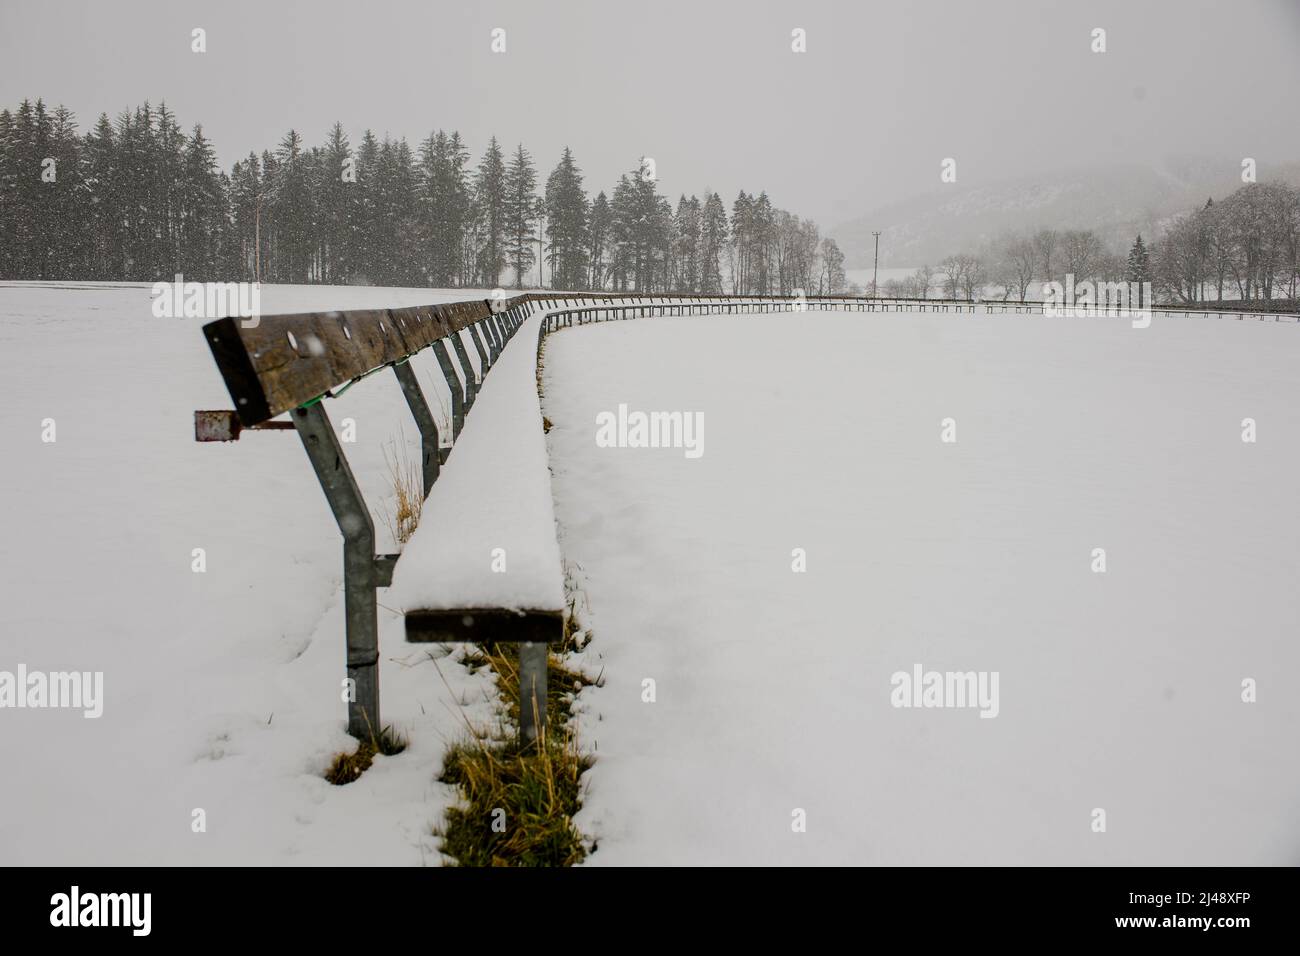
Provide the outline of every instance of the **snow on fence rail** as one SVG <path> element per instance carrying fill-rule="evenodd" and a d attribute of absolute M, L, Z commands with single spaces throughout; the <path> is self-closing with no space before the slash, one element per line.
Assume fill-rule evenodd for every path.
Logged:
<path fill-rule="evenodd" d="M 404 308 L 267 316 L 252 324 L 240 318 L 224 318 L 204 325 L 204 334 L 236 408 L 232 409 L 195 411 L 196 441 L 237 441 L 242 429 L 295 428 L 323 489 L 344 540 L 344 571 L 349 733 L 364 740 L 379 730 L 377 588 L 391 586 L 399 555 L 376 554 L 373 520 L 322 401 L 385 367 L 393 370 L 421 436 L 423 493 L 427 498 L 451 449 L 441 444 L 437 423 L 407 359 L 427 348 L 432 349 L 451 395 L 451 442 L 459 437 L 486 377 L 516 332 L 537 312 L 537 356 L 546 334 L 577 324 L 653 316 L 822 311 L 1044 314 L 1044 302 L 820 296 L 624 296 L 600 294 L 529 293 L 513 297 Z M 537 565 L 546 569 L 534 591 L 522 594 L 446 573 L 458 561 L 478 560 L 476 542 L 464 540 L 490 526 L 451 519 L 452 534 L 429 542 L 441 529 L 415 534 L 412 560 L 404 564 L 409 640 L 518 642 L 521 649 L 521 687 L 531 688 L 531 699 L 521 700 L 521 731 L 527 740 L 536 736 L 545 719 L 546 644 L 562 638 L 563 599 L 557 600 L 558 553 L 549 502 L 546 467 L 537 468 L 540 434 L 531 453 L 523 450 L 524 430 L 541 423 L 538 406 L 510 415 L 515 403 L 536 400 L 536 362 L 512 357 L 492 426 L 471 454 L 511 463 L 502 474 L 521 469 L 538 486 L 522 493 L 533 505 L 506 522 L 508 536 L 521 521 L 549 539 L 530 549 Z M 456 482 L 456 509 L 481 516 L 511 514 L 498 508 L 503 490 L 474 480 Z M 1151 308 L 1150 315 L 1300 322 L 1296 314 L 1243 309 Z M 470 592 L 460 596 L 430 592 L 423 584 L 437 575 Z M 1114 310 L 1073 308 L 1070 315 L 1104 317 Z M 520 387 L 521 367 L 531 369 L 531 400 Z M 478 355 L 478 369 L 471 360 L 462 333 L 466 334 Z M 511 443 L 511 448 L 492 448 L 493 437 Z M 288 411 L 291 422 L 270 421 Z"/>
<path fill-rule="evenodd" d="M 348 732 L 366 740 L 382 727 L 379 701 L 377 588 L 389 586 L 398 555 L 376 554 L 373 520 L 322 401 L 338 386 L 349 386 L 379 369 L 392 367 L 421 436 L 421 484 L 427 496 L 447 453 L 440 441 L 437 424 L 407 358 L 426 348 L 432 348 L 451 394 L 451 441 L 458 436 L 485 376 L 525 318 L 524 304 L 516 300 L 482 301 L 423 307 L 267 316 L 252 324 L 236 318 L 224 318 L 203 326 L 205 337 L 235 405 L 234 411 L 195 411 L 196 441 L 238 440 L 241 428 L 265 428 L 273 416 L 289 412 L 343 536 L 347 674 L 349 681 Z M 467 332 L 480 360 L 476 371 L 461 334 Z"/>

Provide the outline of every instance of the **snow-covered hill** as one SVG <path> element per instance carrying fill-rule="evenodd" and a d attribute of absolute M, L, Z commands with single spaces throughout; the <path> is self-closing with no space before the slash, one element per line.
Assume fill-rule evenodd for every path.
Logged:
<path fill-rule="evenodd" d="M 877 208 L 830 231 L 842 249 L 849 269 L 866 269 L 872 265 L 875 229 L 882 231 L 880 251 L 882 265 L 909 267 L 935 263 L 947 255 L 973 250 L 1005 231 L 1032 231 L 1039 228 L 1093 229 L 1113 248 L 1126 251 L 1135 234 L 1155 235 L 1158 226 L 1172 216 L 1202 206 L 1208 197 L 1222 198 L 1241 186 L 1239 160 L 1227 159 L 1211 162 L 1202 158 L 1169 159 L 1163 167 L 1126 166 L 1076 170 L 1063 169 L 1039 176 L 985 183 L 970 183 L 959 175 L 957 183 L 939 186 L 929 193 Z M 1259 165 L 1260 181 L 1276 179 L 1300 184 L 1300 163 Z"/>

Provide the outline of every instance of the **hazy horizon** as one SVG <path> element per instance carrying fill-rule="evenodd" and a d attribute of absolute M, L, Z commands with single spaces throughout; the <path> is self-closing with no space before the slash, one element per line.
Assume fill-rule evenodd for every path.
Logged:
<path fill-rule="evenodd" d="M 1194 0 L 1133 5 L 1100 0 L 1083 12 L 1017 0 L 968 5 L 938 2 L 857 6 L 829 3 L 630 4 L 576 2 L 557 9 L 508 1 L 467 7 L 441 3 L 377 2 L 360 9 L 331 0 L 269 4 L 235 0 L 220 7 L 146 0 L 128 5 L 65 0 L 0 10 L 0 100 L 10 109 L 25 97 L 68 106 L 86 132 L 100 114 L 164 100 L 187 129 L 201 122 L 224 169 L 252 150 L 272 149 L 291 126 L 315 146 L 338 119 L 356 147 L 365 128 L 417 144 L 435 128 L 459 129 L 477 163 L 490 136 L 529 148 L 543 177 L 566 145 L 572 147 L 592 193 L 610 188 L 643 154 L 655 158 L 661 188 L 668 197 L 717 189 L 729 203 L 739 189 L 766 189 L 776 205 L 817 220 L 826 232 L 881 205 L 933 191 L 944 157 L 957 159 L 959 187 L 1119 163 L 1158 166 L 1167 155 L 1254 156 L 1262 166 L 1300 159 L 1300 127 L 1288 122 L 1288 91 L 1300 87 L 1300 6 L 1281 0 L 1226 4 Z M 1107 29 L 1107 53 L 1090 52 L 1092 28 Z M 190 30 L 206 29 L 207 53 L 190 52 Z M 807 53 L 791 52 L 791 30 L 806 30 Z M 491 30 L 506 29 L 506 53 L 491 52 Z M 1212 39 L 1220 43 L 1211 59 L 1200 55 Z"/>

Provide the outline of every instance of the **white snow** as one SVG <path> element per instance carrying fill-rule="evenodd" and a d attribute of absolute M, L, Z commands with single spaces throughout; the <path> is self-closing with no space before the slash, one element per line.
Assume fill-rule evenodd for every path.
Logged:
<path fill-rule="evenodd" d="M 594 639 L 584 654 L 606 683 L 580 695 L 581 741 L 597 755 L 579 824 L 600 841 L 590 863 L 1294 863 L 1297 858 L 1296 671 L 1299 403 L 1300 330 L 1280 323 L 1157 319 L 1143 331 L 1120 319 L 819 313 L 638 320 L 564 331 L 547 339 L 545 411 L 554 427 L 542 440 L 534 403 L 513 419 L 502 410 L 532 386 L 533 324 L 520 330 L 489 376 L 428 506 L 453 542 L 469 527 L 441 495 L 484 476 L 472 462 L 510 446 L 531 474 L 548 444 L 561 552 L 582 570 Z M 231 407 L 196 320 L 153 318 L 148 285 L 0 283 L 1 669 L 104 671 L 104 715 L 86 720 L 80 710 L 0 710 L 0 864 L 436 864 L 433 828 L 453 793 L 436 780 L 447 741 L 500 713 L 488 680 L 403 639 L 398 595 L 380 591 L 383 719 L 411 736 L 411 748 L 342 788 L 321 779 L 330 756 L 353 745 L 344 732 L 341 539 L 295 433 L 246 433 L 236 445 L 193 442 L 192 409 Z M 396 550 L 383 516 L 394 506 L 385 454 L 419 460 L 418 436 L 393 375 L 375 375 L 325 406 L 336 427 L 353 418 L 358 439 L 347 453 L 375 514 L 379 551 Z M 701 459 L 674 449 L 598 449 L 594 417 L 623 403 L 633 410 L 704 412 L 708 436 Z M 999 714 L 890 707 L 891 674 L 913 668 L 1000 672 Z M 417 305 L 487 292 L 264 286 L 262 312 Z M 445 429 L 450 399 L 429 354 L 411 362 Z M 940 420 L 956 418 L 957 444 L 940 443 Z M 510 579 L 530 548 L 508 543 Z M 1241 703 L 1242 679 L 1258 680 L 1258 703 Z M 1240 442 L 1244 417 L 1257 419 L 1259 442 Z M 1093 548 L 1107 549 L 1108 573 L 1091 573 Z M 1107 810 L 1107 833 L 1090 832 L 1092 809 Z M 535 497 L 526 513 L 542 527 L 548 502 Z M 791 573 L 793 548 L 807 549 L 807 573 Z M 793 810 L 807 811 L 807 833 L 791 832 Z M 56 420 L 57 442 L 41 442 L 44 419 Z M 194 548 L 206 551 L 206 573 L 191 571 Z M 201 807 L 207 832 L 190 828 Z"/>
<path fill-rule="evenodd" d="M 470 721 L 489 722 L 497 712 L 487 680 L 403 640 L 402 618 L 380 591 L 382 719 L 410 735 L 411 747 L 394 758 L 382 758 L 355 783 L 334 788 L 321 777 L 333 753 L 354 748 L 345 727 L 341 537 L 295 432 L 245 432 L 238 444 L 197 444 L 193 439 L 193 409 L 232 407 L 196 320 L 153 318 L 148 285 L 0 283 L 0 447 L 4 448 L 0 564 L 0 669 L 104 671 L 104 714 L 96 721 L 73 711 L 0 709 L 0 864 L 414 864 L 438 862 L 431 832 L 453 791 L 436 781 L 445 747 Z M 383 453 L 419 460 L 418 434 L 393 375 L 375 375 L 325 405 L 335 427 L 353 417 L 358 440 L 345 448 L 374 514 L 379 551 L 395 550 L 384 517 L 394 498 Z M 263 286 L 263 313 L 354 307 L 392 307 L 488 295 L 473 291 Z M 427 352 L 412 360 L 420 381 L 444 422 L 449 401 L 437 364 Z M 45 418 L 56 420 L 56 443 L 40 441 Z M 191 832 L 192 812 L 205 810 L 207 833 Z M 191 571 L 195 548 L 206 549 L 206 573 Z"/>
<path fill-rule="evenodd" d="M 1296 565 L 1300 536 L 1300 332 L 1289 324 L 1158 318 L 1145 330 L 1119 319 L 811 313 L 805 315 L 651 319 L 563 331 L 547 339 L 544 401 L 563 554 L 583 569 L 594 639 L 585 653 L 606 684 L 582 694 L 581 739 L 597 756 L 579 825 L 600 842 L 591 865 L 831 863 L 894 864 L 1294 864 L 1300 852 L 1300 775 Z M 628 408 L 704 413 L 708 438 L 704 457 L 688 460 L 679 449 L 597 448 L 596 414 Z M 924 670 L 999 672 L 999 715 L 984 720 L 975 709 L 907 709 L 891 707 L 892 674 Z M 942 419 L 955 418 L 957 443 L 940 442 Z M 1106 549 L 1107 573 L 1092 573 L 1093 548 Z M 1240 440 L 1245 417 L 1257 420 L 1258 442 Z M 1245 678 L 1258 681 L 1258 702 L 1241 701 Z M 794 548 L 806 549 L 807 573 L 792 572 Z M 1092 832 L 1095 808 L 1106 811 L 1106 832 Z M 806 812 L 806 833 L 793 832 L 796 809 Z"/>
<path fill-rule="evenodd" d="M 397 565 L 389 602 L 399 609 L 496 608 L 557 611 L 564 608 L 564 591 L 536 374 L 536 348 L 540 319 L 536 314 L 525 320 L 486 377 L 444 470 L 424 503 L 419 528 L 408 542 Z"/>

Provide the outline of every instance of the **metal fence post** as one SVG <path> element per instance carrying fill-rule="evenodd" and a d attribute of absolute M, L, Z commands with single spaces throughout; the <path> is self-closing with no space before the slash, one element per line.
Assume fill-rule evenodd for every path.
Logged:
<path fill-rule="evenodd" d="M 323 489 L 344 539 L 344 573 L 347 676 L 350 682 L 348 704 L 348 733 L 360 740 L 377 739 L 381 731 L 378 671 L 377 604 L 376 590 L 378 579 L 373 521 L 336 435 L 321 402 L 293 410 L 292 419 Z"/>
<path fill-rule="evenodd" d="M 452 437 L 454 442 L 463 428 L 465 404 L 464 397 L 464 388 L 454 368 L 444 340 L 438 340 L 431 345 L 448 386 L 451 397 L 452 407 Z"/>
<path fill-rule="evenodd" d="M 519 644 L 520 720 L 521 733 L 525 743 L 533 743 L 544 731 L 546 726 L 548 645 L 540 642 L 525 642 Z"/>
<path fill-rule="evenodd" d="M 481 375 L 485 376 L 492 363 L 487 351 L 482 340 L 480 331 L 477 323 L 468 327 L 472 340 L 480 360 Z"/>
<path fill-rule="evenodd" d="M 392 366 L 421 436 L 422 448 L 422 470 L 423 492 L 426 497 L 438 475 L 440 467 L 440 444 L 437 425 L 409 361 Z"/>
<path fill-rule="evenodd" d="M 492 358 L 493 365 L 501 354 L 502 346 L 499 330 L 496 321 L 496 315 L 490 315 L 487 319 L 483 320 L 484 333 L 488 341 Z"/>
<path fill-rule="evenodd" d="M 465 386 L 466 391 L 464 403 L 466 411 L 473 407 L 479 388 L 479 379 L 474 369 L 460 333 L 455 333 L 449 337 L 464 374 Z"/>

